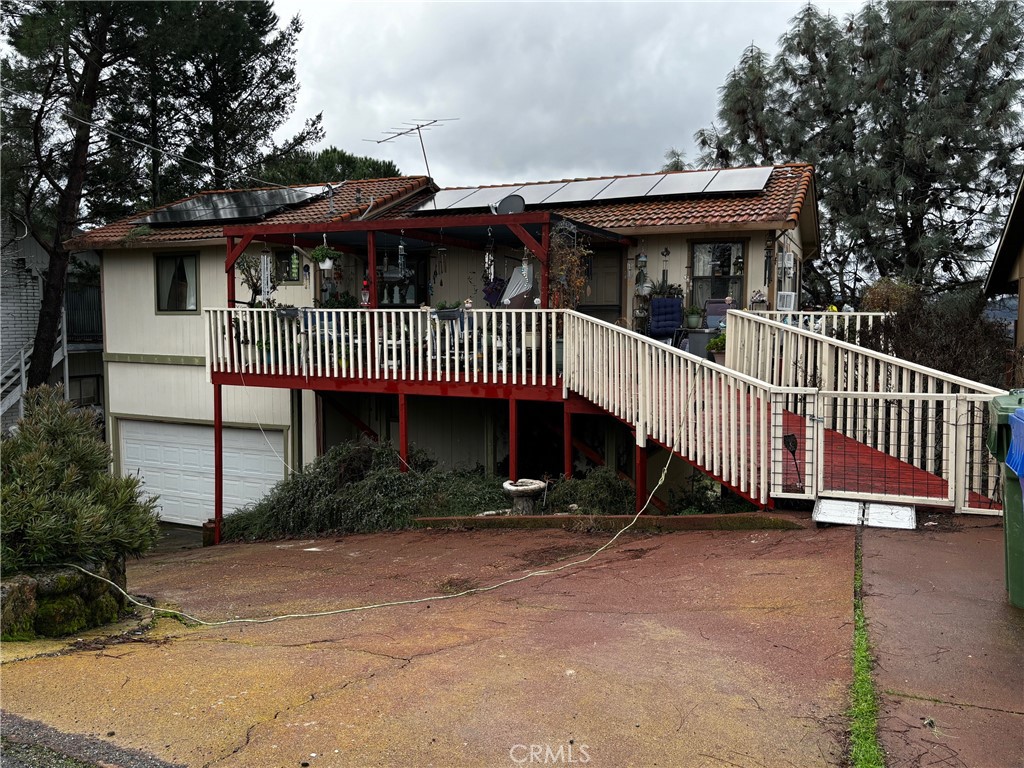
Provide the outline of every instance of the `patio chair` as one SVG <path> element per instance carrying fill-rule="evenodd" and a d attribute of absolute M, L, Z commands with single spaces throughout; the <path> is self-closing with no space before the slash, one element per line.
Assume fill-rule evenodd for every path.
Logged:
<path fill-rule="evenodd" d="M 683 326 L 683 312 L 682 299 L 673 297 L 655 297 L 650 300 L 648 336 L 662 342 L 672 343 L 676 331 Z"/>
<path fill-rule="evenodd" d="M 735 303 L 724 299 L 708 299 L 705 303 L 705 327 L 709 329 L 717 329 L 724 326 L 724 322 L 726 318 L 728 310 L 738 308 Z"/>

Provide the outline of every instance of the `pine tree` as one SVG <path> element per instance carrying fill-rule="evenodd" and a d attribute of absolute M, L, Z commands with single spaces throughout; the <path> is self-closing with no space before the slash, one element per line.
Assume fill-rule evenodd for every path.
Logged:
<path fill-rule="evenodd" d="M 347 180 L 396 177 L 402 174 L 394 162 L 354 155 L 331 145 L 323 150 L 301 150 L 269 161 L 255 170 L 255 175 L 262 180 L 279 184 L 321 183 Z"/>
<path fill-rule="evenodd" d="M 822 252 L 805 270 L 805 288 L 817 302 L 853 299 L 865 278 L 892 277 L 939 289 L 977 279 L 998 232 L 1024 162 L 1024 137 L 1020 109 L 1024 85 L 1024 16 L 1020 2 L 973 2 L 915 3 L 873 2 L 841 22 L 808 4 L 794 19 L 770 65 L 757 49 L 748 49 L 722 88 L 718 122 L 695 135 L 704 167 L 796 161 L 813 162 L 820 190 Z"/>

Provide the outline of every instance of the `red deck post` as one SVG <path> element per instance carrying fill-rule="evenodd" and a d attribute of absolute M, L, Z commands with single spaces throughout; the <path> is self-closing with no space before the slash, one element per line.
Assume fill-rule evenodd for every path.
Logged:
<path fill-rule="evenodd" d="M 509 403 L 509 478 L 512 482 L 518 480 L 518 440 L 517 409 L 517 402 L 514 398 L 510 398 Z"/>
<path fill-rule="evenodd" d="M 404 394 L 398 394 L 399 416 L 399 450 L 401 461 L 400 471 L 405 472 L 408 470 L 408 428 L 407 405 L 407 396 Z"/>
<path fill-rule="evenodd" d="M 646 445 L 641 445 L 638 443 L 635 447 L 635 465 L 634 469 L 636 498 L 635 503 L 635 512 L 640 513 L 646 502 L 648 493 L 647 488 L 647 467 L 648 461 Z"/>
<path fill-rule="evenodd" d="M 224 481 L 223 450 L 223 440 L 222 387 L 218 384 L 214 384 L 214 437 L 215 503 L 214 518 L 215 522 L 214 543 L 219 544 L 221 540 L 223 511 L 223 485 Z"/>
<path fill-rule="evenodd" d="M 571 429 L 572 419 L 572 415 L 567 402 L 563 402 L 563 463 L 564 475 L 567 479 L 573 475 L 572 455 L 572 433 Z"/>

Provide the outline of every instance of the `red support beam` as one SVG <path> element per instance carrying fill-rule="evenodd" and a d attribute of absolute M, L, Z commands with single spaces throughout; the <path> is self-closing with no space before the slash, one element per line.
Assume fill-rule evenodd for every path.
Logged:
<path fill-rule="evenodd" d="M 509 399 L 509 477 L 512 482 L 518 480 L 518 432 L 517 401 L 514 399 Z"/>
<path fill-rule="evenodd" d="M 235 263 L 252 241 L 253 237 L 253 233 L 243 233 L 240 242 L 235 245 L 234 237 L 230 236 L 227 239 L 227 245 L 228 251 L 225 266 L 225 271 L 229 271 L 233 269 Z"/>
<path fill-rule="evenodd" d="M 223 457 L 223 424 L 222 401 L 222 386 L 214 384 L 214 449 L 215 498 L 214 521 L 215 519 L 214 543 L 219 544 L 221 540 L 222 529 L 223 509 L 224 466 Z"/>
<path fill-rule="evenodd" d="M 407 396 L 404 394 L 398 394 L 399 418 L 399 452 L 401 460 L 401 465 L 400 470 L 405 473 L 408 469 L 408 455 L 409 451 L 408 438 L 408 429 Z"/>
<path fill-rule="evenodd" d="M 563 404 L 563 464 L 564 476 L 568 478 L 572 477 L 573 472 L 572 453 L 573 449 L 572 432 L 572 414 L 567 404 Z"/>
<path fill-rule="evenodd" d="M 452 229 L 507 225 L 512 224 L 549 224 L 552 216 L 551 212 L 532 211 L 499 216 L 491 214 L 442 215 L 403 220 L 400 224 L 394 219 L 356 220 L 317 222 L 293 222 L 277 224 L 247 224 L 224 226 L 224 236 L 241 236 L 248 235 L 261 237 L 274 234 L 286 234 L 346 232 L 394 231 L 403 227 L 406 222 L 420 229 Z M 445 239 L 448 243 L 447 233 Z"/>
<path fill-rule="evenodd" d="M 235 237 L 228 237 L 226 241 L 227 253 L 226 264 L 229 264 L 226 268 L 227 280 L 227 307 L 232 309 L 235 305 L 236 296 L 235 293 L 235 276 L 234 263 L 237 258 L 232 259 L 232 254 L 235 248 Z"/>
<path fill-rule="evenodd" d="M 636 497 L 635 502 L 635 512 L 640 513 L 646 502 L 648 493 L 647 488 L 647 479 L 648 459 L 646 445 L 635 445 L 635 464 L 634 468 Z"/>

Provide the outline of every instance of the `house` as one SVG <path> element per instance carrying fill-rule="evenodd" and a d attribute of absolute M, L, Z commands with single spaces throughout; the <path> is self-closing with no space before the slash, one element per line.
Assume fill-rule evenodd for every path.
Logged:
<path fill-rule="evenodd" d="M 985 295 L 991 297 L 1006 294 L 1015 294 L 1020 298 L 1020 281 L 1024 273 L 1024 177 L 1022 177 L 996 251 L 995 257 L 987 277 L 984 288 Z M 1015 345 L 1020 348 L 1024 343 L 1024 302 L 1018 301 L 1014 335 Z"/>
<path fill-rule="evenodd" d="M 43 278 L 49 258 L 45 250 L 16 220 L 7 219 L 3 227 L 3 248 L 0 254 L 0 325 L 0 360 L 2 364 L 0 379 L 0 431 L 7 431 L 21 417 L 21 396 L 38 322 Z M 102 407 L 102 333 L 99 296 L 99 256 L 91 251 L 74 252 L 73 267 L 69 270 L 65 301 L 65 319 L 54 356 L 51 383 L 64 383 L 67 398 L 81 406 Z"/>
<path fill-rule="evenodd" d="M 730 296 L 740 310 L 760 291 L 772 308 L 796 309 L 801 263 L 819 247 L 814 175 L 810 165 L 795 164 L 761 168 L 690 171 L 443 189 L 424 176 L 368 180 L 277 189 L 213 191 L 123 219 L 75 238 L 70 244 L 102 254 L 103 358 L 107 432 L 118 473 L 140 472 L 149 491 L 160 494 L 164 520 L 197 525 L 211 517 L 217 500 L 227 512 L 262 495 L 286 474 L 338 442 L 364 433 L 426 448 L 444 462 L 512 476 L 555 475 L 586 463 L 608 463 L 646 488 L 647 458 L 662 447 L 635 448 L 642 440 L 627 418 L 566 391 L 561 375 L 574 361 L 560 359 L 563 322 L 550 307 L 548 248 L 560 231 L 582 240 L 590 251 L 587 291 L 578 309 L 585 315 L 643 331 L 645 296 L 654 281 L 679 284 L 689 304 Z M 278 310 L 247 307 L 263 290 L 243 280 L 239 259 L 270 265 Z M 519 305 L 488 309 L 486 286 L 491 277 L 522 283 Z M 474 307 L 451 322 L 418 307 L 467 301 Z M 306 257 L 321 243 L 340 254 L 326 271 Z M 361 308 L 302 310 L 354 303 Z M 320 358 L 308 357 L 322 343 Z"/>

